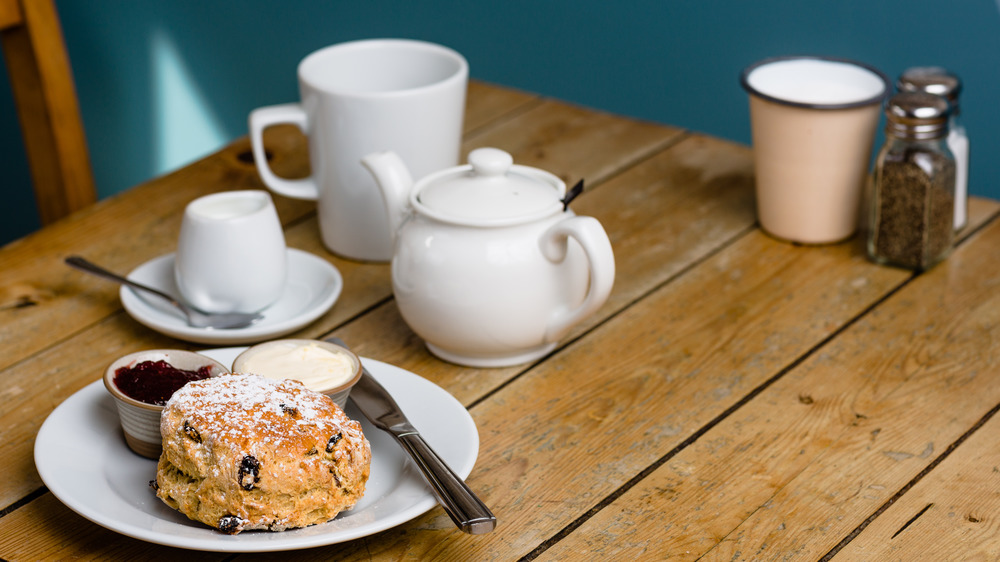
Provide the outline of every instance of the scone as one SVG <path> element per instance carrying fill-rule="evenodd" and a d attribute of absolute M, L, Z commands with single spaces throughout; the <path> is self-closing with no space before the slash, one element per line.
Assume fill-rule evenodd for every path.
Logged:
<path fill-rule="evenodd" d="M 277 531 L 325 522 L 335 517 L 340 511 L 353 507 L 363 494 L 369 474 L 371 450 L 358 422 L 352 420 L 328 397 L 305 388 L 301 383 L 290 380 L 277 381 L 254 375 L 231 374 L 190 382 L 175 393 L 165 406 L 161 419 L 163 450 L 159 460 L 154 487 L 159 498 L 188 517 L 232 534 L 251 529 Z"/>

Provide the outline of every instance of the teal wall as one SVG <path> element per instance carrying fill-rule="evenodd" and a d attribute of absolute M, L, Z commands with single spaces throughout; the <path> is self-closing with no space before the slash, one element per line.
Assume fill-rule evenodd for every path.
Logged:
<path fill-rule="evenodd" d="M 737 82 L 740 69 L 757 59 L 782 54 L 835 55 L 865 61 L 895 78 L 906 66 L 934 64 L 951 68 L 964 79 L 963 116 L 973 145 L 969 192 L 1000 199 L 1000 170 L 991 158 L 1000 148 L 1000 113 L 995 106 L 1000 97 L 1000 0 L 763 0 L 755 3 L 732 0 L 628 0 L 612 3 L 592 0 L 410 1 L 137 0 L 57 0 L 74 70 L 100 196 L 105 197 L 197 157 L 246 132 L 246 114 L 256 106 L 296 101 L 295 65 L 305 54 L 328 44 L 368 37 L 408 37 L 443 43 L 467 56 L 473 78 L 507 85 L 638 118 L 676 125 L 748 144 L 750 139 L 746 97 Z M 5 203 L 0 208 L 0 244 L 38 228 L 17 122 L 5 74 L 0 87 L 0 153 L 3 157 Z"/>

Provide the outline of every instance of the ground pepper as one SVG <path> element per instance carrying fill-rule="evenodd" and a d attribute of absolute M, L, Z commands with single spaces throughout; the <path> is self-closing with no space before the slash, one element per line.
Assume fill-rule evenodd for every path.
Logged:
<path fill-rule="evenodd" d="M 880 152 L 876 165 L 875 188 L 869 228 L 868 254 L 874 261 L 915 270 L 926 270 L 946 257 L 953 245 L 953 221 L 955 198 L 955 161 L 946 144 L 948 105 L 943 98 L 920 93 L 903 93 L 892 97 L 887 104 L 886 113 L 888 119 L 886 144 Z"/>

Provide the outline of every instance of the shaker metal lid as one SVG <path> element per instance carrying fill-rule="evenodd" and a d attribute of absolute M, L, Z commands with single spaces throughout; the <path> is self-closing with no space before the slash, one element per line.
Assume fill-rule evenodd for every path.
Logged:
<path fill-rule="evenodd" d="M 924 92 L 945 97 L 955 106 L 962 89 L 962 83 L 958 76 L 943 67 L 936 66 L 910 67 L 904 71 L 897 82 L 897 88 L 901 91 L 911 91 Z"/>
<path fill-rule="evenodd" d="M 435 178 L 417 194 L 417 201 L 439 217 L 491 224 L 515 222 L 553 213 L 562 210 L 561 199 L 565 191 L 565 184 L 555 176 L 542 170 L 525 166 L 514 165 L 512 156 L 503 150 L 492 148 L 479 148 L 469 153 L 469 165 L 456 168 L 452 171 Z"/>
<path fill-rule="evenodd" d="M 896 93 L 886 103 L 885 112 L 887 119 L 886 131 L 898 137 L 919 140 L 925 140 L 943 137 L 948 133 L 948 122 L 951 112 L 950 105 L 944 97 L 924 92 L 906 92 Z"/>

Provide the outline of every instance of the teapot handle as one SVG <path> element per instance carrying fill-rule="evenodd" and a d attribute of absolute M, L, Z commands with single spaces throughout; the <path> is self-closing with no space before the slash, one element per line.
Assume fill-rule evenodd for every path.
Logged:
<path fill-rule="evenodd" d="M 582 248 L 588 260 L 590 281 L 587 295 L 579 306 L 571 310 L 559 310 L 554 313 L 546 329 L 546 341 L 553 342 L 565 335 L 573 325 L 594 312 L 607 300 L 614 282 L 615 272 L 615 263 L 612 249 L 608 236 L 599 222 L 592 217 L 571 216 L 550 227 L 541 237 L 539 243 L 541 252 L 550 262 L 559 263 L 565 259 L 568 249 L 569 238 L 576 240 Z"/>

